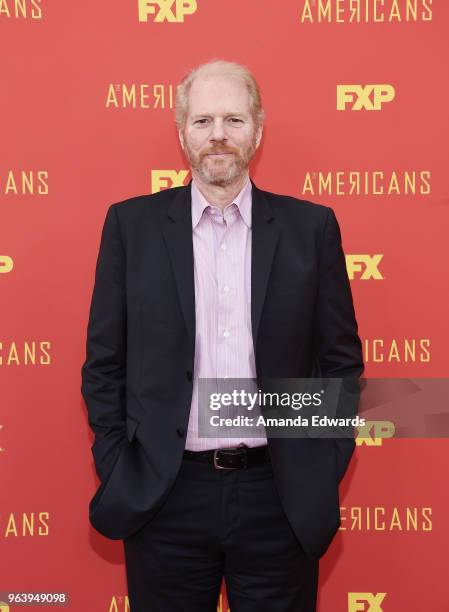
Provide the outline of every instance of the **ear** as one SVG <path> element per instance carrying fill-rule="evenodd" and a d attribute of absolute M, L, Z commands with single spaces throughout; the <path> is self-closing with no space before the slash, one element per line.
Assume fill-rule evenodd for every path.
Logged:
<path fill-rule="evenodd" d="M 263 131 L 263 125 L 259 126 L 259 127 L 256 132 L 256 149 L 258 148 L 262 137 Z"/>
<path fill-rule="evenodd" d="M 178 135 L 181 147 L 184 151 L 184 138 L 183 134 L 182 129 L 179 129 L 178 131 Z"/>

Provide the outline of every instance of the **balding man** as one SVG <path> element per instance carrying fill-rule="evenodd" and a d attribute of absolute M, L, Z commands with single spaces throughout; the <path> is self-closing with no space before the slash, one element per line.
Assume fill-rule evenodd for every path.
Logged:
<path fill-rule="evenodd" d="M 323 377 L 357 380 L 365 369 L 338 224 L 332 208 L 261 190 L 249 177 L 249 164 L 261 142 L 264 116 L 258 84 L 247 68 L 233 62 L 213 61 L 192 70 L 177 87 L 176 117 L 179 139 L 191 171 L 192 180 L 184 186 L 114 204 L 107 210 L 98 259 L 87 336 L 87 355 L 82 370 L 82 390 L 95 440 L 92 450 L 101 484 L 90 504 L 90 522 L 102 535 L 124 541 L 128 589 L 132 612 L 181 611 L 203 612 L 215 610 L 223 577 L 232 612 L 310 612 L 316 609 L 318 561 L 328 547 L 340 524 L 338 489 L 354 448 L 354 439 L 315 437 L 271 437 L 263 426 L 255 431 L 243 428 L 226 435 L 220 429 L 205 436 L 201 429 L 201 380 L 221 381 Z"/>

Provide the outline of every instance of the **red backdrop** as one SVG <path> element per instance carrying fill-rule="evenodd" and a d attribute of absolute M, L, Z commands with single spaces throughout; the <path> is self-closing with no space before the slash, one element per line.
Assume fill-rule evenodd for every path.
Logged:
<path fill-rule="evenodd" d="M 366 363 L 366 377 L 443 377 L 447 375 L 447 283 L 449 199 L 447 190 L 448 94 L 447 2 L 426 0 L 305 1 L 217 0 L 98 2 L 43 0 L 0 0 L 1 87 L 0 208 L 0 272 L 1 312 L 0 345 L 0 590 L 68 592 L 71 611 L 121 612 L 129 609 L 122 543 L 103 538 L 88 524 L 88 503 L 98 484 L 90 456 L 91 436 L 80 391 L 80 370 L 85 354 L 85 334 L 100 234 L 107 207 L 113 202 L 184 182 L 189 179 L 176 134 L 173 116 L 174 86 L 190 68 L 214 58 L 242 62 L 252 69 L 260 84 L 266 113 L 264 139 L 250 173 L 259 187 L 333 206 L 340 223 Z M 361 440 L 341 489 L 342 527 L 321 563 L 319 611 L 449 611 L 446 552 L 448 539 L 447 440 Z M 228 610 L 224 587 L 218 609 Z"/>

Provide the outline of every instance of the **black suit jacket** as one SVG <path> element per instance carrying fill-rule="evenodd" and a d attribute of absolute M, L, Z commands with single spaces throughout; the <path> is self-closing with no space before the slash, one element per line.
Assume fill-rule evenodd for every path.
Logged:
<path fill-rule="evenodd" d="M 195 310 L 190 181 L 189 185 L 134 198 L 110 206 L 106 215 L 98 257 L 87 334 L 87 353 L 82 369 L 82 393 L 87 405 L 89 424 L 96 436 L 92 448 L 96 470 L 101 482 L 89 506 L 89 519 L 94 528 L 111 540 L 129 536 L 148 522 L 167 497 L 181 464 L 191 403 L 195 340 Z M 336 377 L 357 382 L 364 369 L 361 346 L 338 224 L 332 208 L 261 190 L 252 181 L 252 238 L 251 313 L 257 377 Z M 355 445 L 353 439 L 294 438 L 267 438 L 276 484 L 287 516 L 301 544 L 311 558 L 318 558 L 325 552 L 340 524 L 338 485 L 345 472 Z"/>

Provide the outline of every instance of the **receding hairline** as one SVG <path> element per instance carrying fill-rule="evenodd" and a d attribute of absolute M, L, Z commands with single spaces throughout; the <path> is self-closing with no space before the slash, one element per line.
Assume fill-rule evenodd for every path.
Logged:
<path fill-rule="evenodd" d="M 241 81 L 246 87 L 250 100 L 250 110 L 256 124 L 259 125 L 263 124 L 264 113 L 261 102 L 261 97 L 259 87 L 255 78 L 251 71 L 244 65 L 223 60 L 212 60 L 193 69 L 184 77 L 176 88 L 175 111 L 175 120 L 179 128 L 184 125 L 187 113 L 188 99 L 191 87 L 196 80 L 201 78 L 207 80 L 208 77 L 221 77 L 230 78 Z"/>
<path fill-rule="evenodd" d="M 235 79 L 240 81 L 246 84 L 246 80 L 243 74 L 229 67 L 223 66 L 224 67 L 211 65 L 205 64 L 207 65 L 200 66 L 197 70 L 192 76 L 189 86 L 191 87 L 197 80 L 217 77 L 221 77 Z"/>
<path fill-rule="evenodd" d="M 196 84 L 198 85 L 201 81 L 204 82 L 217 78 L 222 78 L 227 79 L 235 83 L 239 83 L 244 89 L 244 93 L 246 93 L 249 103 L 249 113 L 251 114 L 252 101 L 251 94 L 244 79 L 237 75 L 228 73 L 220 72 L 212 72 L 214 73 L 202 74 L 198 74 L 192 81 L 187 92 L 188 97 L 190 102 L 190 97 L 192 89 Z M 246 114 L 240 111 L 230 112 L 225 113 L 229 116 L 234 116 Z M 200 112 L 195 114 L 194 116 L 208 114 L 207 112 L 205 113 Z"/>

